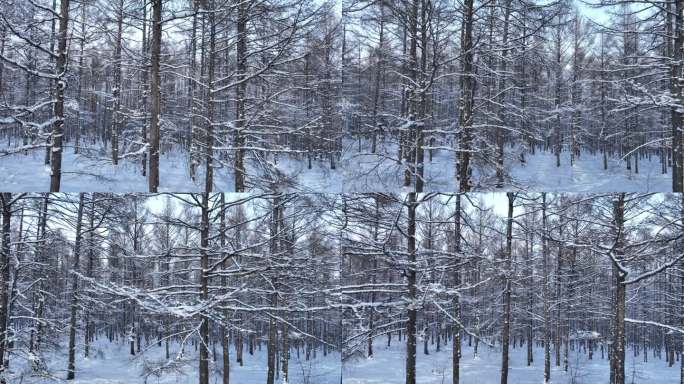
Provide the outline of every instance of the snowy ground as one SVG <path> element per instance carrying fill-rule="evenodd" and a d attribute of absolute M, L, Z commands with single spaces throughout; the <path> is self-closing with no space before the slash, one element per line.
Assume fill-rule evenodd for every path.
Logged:
<path fill-rule="evenodd" d="M 165 360 L 164 346 L 159 347 L 155 344 L 142 354 L 131 358 L 127 344 L 112 344 L 102 339 L 93 343 L 91 359 L 84 359 L 80 348 L 76 364 L 76 379 L 67 383 L 80 384 L 190 384 L 197 383 L 198 378 L 197 369 L 198 363 L 197 354 L 191 346 L 185 347 L 188 352 L 174 370 L 170 368 L 159 375 L 149 375 L 146 381 L 143 373 L 147 367 L 155 367 Z M 302 353 L 302 360 L 298 359 L 293 349 L 289 365 L 290 383 L 327 384 L 340 383 L 340 353 L 330 353 L 325 358 L 320 350 L 316 359 L 305 361 Z M 10 366 L 11 378 L 10 383 L 36 384 L 65 383 L 66 371 L 66 340 L 61 353 L 44 357 L 54 378 L 39 378 L 31 375 L 30 370 L 25 362 L 14 360 Z M 230 377 L 231 383 L 248 384 L 261 384 L 266 382 L 266 346 L 260 351 L 256 350 L 253 356 L 244 351 L 244 364 L 241 368 L 235 361 L 235 350 L 231 347 L 231 368 Z M 221 369 L 222 365 L 219 346 L 217 346 L 216 362 L 210 360 L 210 383 L 221 383 Z M 178 351 L 178 344 L 171 347 L 171 359 L 176 358 Z"/>
<path fill-rule="evenodd" d="M 671 174 L 661 175 L 658 158 L 641 159 L 639 175 L 629 171 L 620 159 L 610 159 L 608 170 L 603 170 L 601 155 L 583 154 L 573 168 L 569 166 L 569 153 L 563 153 L 561 168 L 555 167 L 555 159 L 551 153 L 537 152 L 536 156 L 529 156 L 525 165 L 507 160 L 507 173 L 511 177 L 504 189 L 510 190 L 584 192 L 662 192 L 671 191 Z M 306 158 L 296 159 L 281 154 L 277 162 L 271 161 L 268 167 L 288 176 L 291 181 L 288 188 L 293 191 L 338 193 L 342 192 L 401 191 L 404 167 L 396 161 L 396 148 L 390 145 L 377 154 L 359 152 L 355 142 L 348 142 L 335 170 L 331 170 L 328 160 L 320 159 L 313 162 L 313 168 L 308 170 Z M 68 148 L 64 151 L 62 191 L 80 191 L 143 192 L 148 190 L 148 181 L 141 175 L 139 161 L 122 160 L 117 167 L 112 164 L 105 151 L 87 157 L 74 155 L 72 149 Z M 35 150 L 26 154 L 16 154 L 0 157 L 0 186 L 3 191 L 48 191 L 50 169 L 43 164 L 44 154 L 43 150 Z M 201 168 L 195 183 L 189 177 L 187 153 L 171 152 L 162 155 L 160 162 L 160 191 L 173 192 L 199 191 L 203 189 L 203 178 Z M 435 152 L 431 163 L 426 152 L 425 177 L 425 189 L 431 191 L 456 191 L 453 152 L 443 150 Z M 216 191 L 234 191 L 232 169 L 217 167 L 214 178 Z M 491 190 L 494 183 L 491 176 L 481 177 L 475 172 L 475 190 Z M 254 175 L 263 175 L 264 163 L 257 167 L 253 161 L 248 168 L 248 182 L 255 182 Z"/>
<path fill-rule="evenodd" d="M 379 341 L 375 345 L 374 359 L 363 358 L 343 364 L 343 384 L 404 384 L 405 345 L 393 344 L 389 349 Z M 494 349 L 481 345 L 479 358 L 474 358 L 473 349 L 464 344 L 462 351 L 461 374 L 461 384 L 496 384 L 500 383 L 501 361 L 501 352 L 499 348 Z M 556 367 L 552 356 L 552 383 L 557 384 L 593 384 L 609 382 L 609 371 L 608 360 L 601 359 L 600 352 L 594 354 L 594 360 L 588 360 L 585 354 L 571 352 L 570 367 L 567 373 L 560 367 Z M 628 350 L 626 366 L 626 382 L 633 384 L 647 383 L 672 384 L 679 384 L 679 362 L 672 367 L 668 367 L 664 360 L 654 359 L 649 355 L 649 363 L 643 363 L 643 356 L 634 358 L 632 352 Z M 432 345 L 429 356 L 422 354 L 422 344 L 419 343 L 417 357 L 417 384 L 441 384 L 452 383 L 451 359 L 452 349 L 448 347 L 436 353 Z M 543 382 L 543 349 L 537 347 L 534 351 L 534 362 L 529 368 L 526 364 L 526 348 L 510 348 L 510 359 L 509 383 L 518 384 L 538 384 Z"/>

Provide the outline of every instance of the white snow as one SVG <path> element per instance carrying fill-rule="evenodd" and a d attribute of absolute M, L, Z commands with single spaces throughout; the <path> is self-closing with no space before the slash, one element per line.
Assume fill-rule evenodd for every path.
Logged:
<path fill-rule="evenodd" d="M 405 384 L 405 340 L 400 343 L 394 338 L 391 347 L 387 350 L 385 337 L 381 337 L 374 343 L 374 355 L 372 359 L 363 358 L 343 363 L 343 384 Z M 585 353 L 570 352 L 569 369 L 567 373 L 563 371 L 563 367 L 556 367 L 552 346 L 551 365 L 551 382 L 555 384 L 592 384 L 609 382 L 609 364 L 607 358 L 601 359 L 600 351 L 594 351 L 593 360 L 588 360 Z M 479 358 L 474 358 L 473 349 L 464 342 L 462 348 L 460 382 L 464 384 L 500 384 L 501 360 L 501 349 L 479 344 Z M 679 361 L 672 367 L 668 367 L 664 359 L 653 358 L 650 353 L 648 363 L 643 363 L 643 356 L 634 357 L 631 350 L 627 352 L 626 371 L 626 382 L 636 384 L 679 384 Z M 417 347 L 417 384 L 439 384 L 452 383 L 451 359 L 452 350 L 450 345 L 436 353 L 434 345 L 430 345 L 430 355 L 424 355 L 422 350 L 423 346 L 420 342 Z M 528 367 L 526 360 L 526 347 L 510 348 L 510 365 L 508 382 L 515 384 L 538 384 L 543 382 L 543 348 L 534 348 L 534 363 Z"/>
<path fill-rule="evenodd" d="M 87 360 L 83 356 L 83 346 L 79 344 L 77 350 L 76 371 L 75 380 L 67 382 L 75 384 L 145 384 L 144 372 L 165 363 L 170 363 L 166 370 L 156 375 L 148 375 L 147 384 L 183 384 L 198 383 L 198 362 L 197 353 L 192 345 L 186 344 L 184 355 L 180 360 L 176 360 L 179 350 L 179 344 L 173 342 L 170 346 L 170 360 L 166 361 L 164 344 L 160 347 L 155 343 L 148 346 L 145 352 L 132 357 L 129 353 L 130 347 L 124 337 L 118 344 L 110 342 L 103 335 L 91 345 L 91 356 Z M 339 353 L 330 353 L 326 356 L 319 350 L 316 358 L 305 361 L 303 352 L 299 360 L 293 348 L 289 365 L 290 383 L 301 383 L 320 384 L 339 383 L 341 365 Z M 60 352 L 47 354 L 43 358 L 54 378 L 37 377 L 32 374 L 27 362 L 15 357 L 9 369 L 10 383 L 36 384 L 60 383 L 65 382 L 67 362 L 67 341 L 62 339 Z M 264 343 L 261 351 L 255 348 L 254 355 L 250 355 L 245 346 L 243 358 L 245 364 L 241 367 L 236 361 L 234 346 L 230 350 L 231 367 L 230 376 L 231 383 L 250 384 L 262 384 L 267 380 L 266 347 Z M 216 345 L 216 361 L 210 356 L 210 383 L 221 383 L 222 358 L 220 345 Z M 78 340 L 82 340 L 81 334 Z"/>
<path fill-rule="evenodd" d="M 640 174 L 625 169 L 624 161 L 610 158 L 608 170 L 603 170 L 601 155 L 582 154 L 573 167 L 569 165 L 569 153 L 562 153 L 561 168 L 556 168 L 553 153 L 537 152 L 534 156 L 528 155 L 526 165 L 507 159 L 506 169 L 510 177 L 504 188 L 534 191 L 593 192 L 640 192 L 671 191 L 671 174 L 661 174 L 659 158 L 640 159 Z M 306 156 L 278 154 L 276 162 L 271 158 L 268 162 L 280 176 L 286 176 L 290 181 L 284 189 L 295 191 L 340 193 L 344 192 L 399 191 L 403 189 L 404 166 L 396 161 L 396 149 L 393 145 L 379 146 L 384 153 L 370 154 L 363 145 L 360 154 L 355 141 L 348 141 L 335 170 L 330 169 L 329 158 L 313 160 L 311 171 L 307 167 Z M 140 160 L 135 158 L 121 159 L 118 166 L 112 165 L 108 149 L 100 149 L 96 156 L 75 156 L 69 142 L 64 149 L 62 191 L 92 191 L 133 192 L 148 191 L 148 182 L 140 173 Z M 6 191 L 47 191 L 49 187 L 49 174 L 43 170 L 44 150 L 39 149 L 30 150 L 28 156 L 21 153 L 0 157 L 0 182 Z M 173 151 L 162 154 L 160 161 L 160 191 L 198 191 L 203 189 L 203 164 L 199 165 L 195 183 L 190 179 L 187 153 Z M 425 191 L 456 191 L 454 152 L 436 149 L 431 163 L 426 150 L 425 171 Z M 214 171 L 214 191 L 234 191 L 232 168 L 217 166 Z M 477 169 L 474 173 L 474 191 L 494 189 L 493 174 L 482 175 Z M 248 181 L 260 183 L 253 175 L 263 175 L 263 163 L 248 162 Z"/>

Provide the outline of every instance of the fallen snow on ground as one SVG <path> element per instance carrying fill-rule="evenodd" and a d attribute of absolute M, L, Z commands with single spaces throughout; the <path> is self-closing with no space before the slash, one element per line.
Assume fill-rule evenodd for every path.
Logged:
<path fill-rule="evenodd" d="M 312 169 L 308 169 L 306 157 L 292 157 L 281 154 L 267 162 L 248 161 L 247 181 L 267 189 L 263 177 L 268 173 L 273 177 L 289 179 L 281 188 L 293 191 L 339 193 L 343 192 L 402 191 L 405 166 L 396 160 L 397 147 L 390 145 L 381 148 L 379 153 L 372 154 L 362 147 L 361 152 L 354 142 L 348 142 L 335 168 L 331 170 L 329 159 L 317 159 L 312 162 Z M 601 155 L 582 154 L 573 167 L 569 166 L 569 153 L 563 153 L 561 167 L 556 167 L 554 155 L 545 151 L 528 156 L 525 164 L 507 158 L 506 167 L 508 177 L 504 190 L 516 189 L 534 191 L 595 192 L 662 192 L 671 191 L 671 174 L 661 174 L 659 159 L 640 159 L 640 174 L 627 170 L 623 161 L 610 158 L 608 170 L 603 170 Z M 62 191 L 142 192 L 148 190 L 148 180 L 142 176 L 138 160 L 124 159 L 115 167 L 104 150 L 94 151 L 88 156 L 74 155 L 72 150 L 68 148 L 64 150 Z M 44 150 L 33 150 L 25 155 L 21 153 L 0 157 L 0 183 L 2 191 L 48 191 L 50 168 L 44 165 Z M 162 154 L 160 161 L 160 191 L 173 192 L 202 191 L 204 165 L 200 165 L 195 182 L 190 179 L 187 154 L 175 151 Z M 454 152 L 435 149 L 431 162 L 426 152 L 425 175 L 425 191 L 456 191 Z M 234 191 L 234 182 L 232 168 L 216 162 L 214 173 L 214 191 Z M 477 169 L 474 173 L 474 190 L 494 190 L 493 171 Z"/>
<path fill-rule="evenodd" d="M 84 359 L 81 345 L 77 350 L 76 379 L 72 381 L 66 381 L 67 355 L 66 340 L 62 341 L 61 353 L 42 356 L 55 378 L 39 378 L 32 374 L 25 361 L 13 360 L 10 366 L 10 383 L 37 384 L 65 383 L 76 384 L 193 384 L 198 382 L 198 364 L 197 353 L 191 345 L 186 345 L 186 354 L 180 361 L 174 361 L 178 354 L 179 348 L 178 344 L 172 344 L 170 351 L 171 360 L 176 369 L 168 369 L 158 375 L 149 375 L 145 381 L 144 373 L 152 367 L 157 367 L 161 363 L 166 363 L 164 346 L 151 345 L 144 353 L 134 356 L 129 355 L 129 345 L 124 340 L 119 344 L 111 344 L 104 338 L 94 342 L 91 351 L 91 358 Z M 326 356 L 319 350 L 316 358 L 305 362 L 303 352 L 300 360 L 293 348 L 289 364 L 290 384 L 328 384 L 339 383 L 341 366 L 339 353 L 331 353 Z M 230 383 L 249 384 L 262 384 L 266 382 L 267 369 L 266 358 L 266 345 L 260 350 L 255 350 L 255 355 L 249 355 L 245 349 L 243 367 L 235 362 L 235 351 L 233 345 L 230 352 L 231 360 Z M 221 347 L 216 346 L 216 360 L 210 359 L 210 383 L 221 383 L 222 367 Z M 282 377 L 276 383 L 282 383 Z"/>
<path fill-rule="evenodd" d="M 379 340 L 374 347 L 374 355 L 372 359 L 362 358 L 343 364 L 343 384 L 403 384 L 405 379 L 405 345 L 395 342 L 388 348 Z M 568 372 L 564 372 L 562 367 L 556 367 L 552 350 L 551 375 L 553 384 L 596 384 L 609 382 L 609 361 L 601 358 L 600 350 L 595 353 L 593 360 L 588 360 L 587 355 L 583 353 L 571 352 L 569 368 Z M 490 348 L 481 344 L 478 358 L 474 358 L 473 349 L 464 343 L 462 351 L 460 382 L 464 384 L 500 384 L 501 360 L 501 348 Z M 631 350 L 627 352 L 626 373 L 626 382 L 634 384 L 679 384 L 679 362 L 672 367 L 668 367 L 665 361 L 649 356 L 649 363 L 643 363 L 643 356 L 634 357 Z M 444 384 L 452 382 L 451 359 L 452 351 L 450 346 L 439 352 L 434 352 L 434 346 L 430 346 L 430 356 L 422 354 L 422 343 L 419 343 L 417 355 L 417 384 Z M 543 382 L 543 348 L 534 348 L 534 362 L 529 368 L 526 364 L 526 347 L 510 349 L 510 365 L 508 382 L 515 384 L 538 384 Z"/>

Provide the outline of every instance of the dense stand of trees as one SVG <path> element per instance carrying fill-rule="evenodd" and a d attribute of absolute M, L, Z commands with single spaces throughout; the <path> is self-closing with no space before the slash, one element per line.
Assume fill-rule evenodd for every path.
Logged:
<path fill-rule="evenodd" d="M 342 253 L 342 297 L 345 339 L 342 359 L 353 366 L 355 359 L 383 353 L 384 347 L 396 342 L 406 345 L 406 384 L 416 383 L 416 355 L 437 353 L 452 344 L 452 373 L 453 383 L 459 383 L 461 343 L 469 345 L 476 357 L 482 347 L 495 346 L 501 350 L 501 383 L 508 382 L 511 348 L 526 349 L 527 365 L 543 365 L 544 382 L 553 382 L 552 363 L 574 376 L 582 374 L 569 353 L 585 354 L 590 359 L 605 359 L 612 384 L 629 382 L 633 376 L 625 365 L 626 353 L 667 360 L 675 377 L 680 374 L 683 330 L 684 255 L 682 251 L 684 202 L 681 195 L 642 195 L 614 194 L 601 196 L 509 193 L 492 195 L 464 194 L 351 195 L 342 197 L 347 211 Z M 534 361 L 533 348 L 544 347 L 544 361 Z"/>
<path fill-rule="evenodd" d="M 359 149 L 381 162 L 398 163 L 407 170 L 404 185 L 414 184 L 417 192 L 430 185 L 425 167 L 443 167 L 445 161 L 454 158 L 457 184 L 462 192 L 475 188 L 500 188 L 515 182 L 508 173 L 513 166 L 525 165 L 527 156 L 543 150 L 554 155 L 557 167 L 573 166 L 581 156 L 594 156 L 606 171 L 609 167 L 609 159 L 621 159 L 631 172 L 640 173 L 640 161 L 661 162 L 660 172 L 672 174 L 672 190 L 682 192 L 681 81 L 682 8 L 679 2 L 591 2 L 598 24 L 584 16 L 586 12 L 570 2 L 500 1 L 465 1 L 453 6 L 453 2 L 438 0 L 345 0 L 343 9 L 346 33 L 343 56 L 343 117 L 350 135 L 359 137 Z"/>
<path fill-rule="evenodd" d="M 93 354 L 91 344 L 97 339 L 130 346 L 118 353 L 137 355 L 156 348 L 165 359 L 147 362 L 142 376 L 162 375 L 189 366 L 204 384 L 215 374 L 228 384 L 231 364 L 255 364 L 250 355 L 264 349 L 267 384 L 287 379 L 293 352 L 306 359 L 341 352 L 340 365 L 387 352 L 383 346 L 399 343 L 406 346 L 406 384 L 417 383 L 416 361 L 422 356 L 451 349 L 453 383 L 459 382 L 463 343 L 476 355 L 483 347 L 501 350 L 501 382 L 507 382 L 511 348 L 525 348 L 528 365 L 540 364 L 546 382 L 552 382 L 552 364 L 573 374 L 578 369 L 573 354 L 586 354 L 589 359 L 604 359 L 613 384 L 629 382 L 626 354 L 666 360 L 678 375 L 684 337 L 684 252 L 684 201 L 681 195 L 651 194 L 568 195 L 564 194 L 352 194 L 346 195 L 298 194 L 225 195 L 206 192 L 199 194 L 116 195 L 108 194 L 0 194 L 3 239 L 0 256 L 0 376 L 9 381 L 39 377 L 78 378 L 81 359 Z M 60 352 L 66 355 L 65 366 L 57 369 L 46 361 Z M 544 348 L 544 361 L 534 361 L 533 349 Z"/>
<path fill-rule="evenodd" d="M 212 173 L 219 169 L 221 178 L 234 180 L 236 192 L 261 187 L 278 175 L 274 166 L 282 156 L 324 161 L 334 166 L 341 151 L 336 110 L 340 12 L 335 1 L 313 2 L 300 0 L 252 1 L 230 0 L 174 0 L 58 1 L 38 0 L 0 3 L 0 59 L 0 133 L 7 143 L 0 151 L 2 157 L 42 149 L 47 152 L 45 162 L 51 164 L 51 192 L 60 191 L 63 151 L 72 151 L 88 158 L 117 164 L 124 160 L 139 164 L 139 174 L 148 178 L 150 192 L 156 192 L 160 184 L 160 154 L 182 155 L 188 158 L 188 172 L 193 181 L 202 172 L 213 185 Z"/>
<path fill-rule="evenodd" d="M 553 154 L 557 167 L 573 166 L 583 156 L 594 156 L 604 169 L 619 158 L 632 173 L 643 172 L 643 161 L 660 162 L 660 172 L 671 174 L 673 191 L 682 191 L 684 176 L 682 161 L 681 72 L 684 8 L 679 0 L 661 2 L 595 2 L 600 25 L 584 16 L 584 11 L 565 1 L 549 3 L 520 0 L 493 2 L 466 1 L 455 5 L 445 0 L 354 0 L 313 2 L 300 0 L 169 0 L 5 1 L 0 6 L 0 134 L 6 143 L 0 150 L 3 157 L 44 150 L 51 169 L 51 191 L 59 191 L 64 151 L 115 164 L 132 161 L 149 183 L 149 192 L 157 191 L 165 154 L 186 160 L 188 177 L 232 184 L 236 192 L 267 188 L 273 178 L 289 185 L 296 174 L 316 166 L 337 169 L 344 154 L 346 167 L 372 163 L 352 172 L 396 171 L 396 185 L 413 185 L 416 191 L 441 189 L 432 183 L 430 168 L 454 167 L 448 178 L 463 191 L 516 185 L 509 172 L 539 150 Z M 301 163 L 294 172 L 287 160 Z"/>
<path fill-rule="evenodd" d="M 209 359 L 225 384 L 229 383 L 230 364 L 258 364 L 251 356 L 263 349 L 268 351 L 268 383 L 287 382 L 289 354 L 296 353 L 308 360 L 340 350 L 340 321 L 333 295 L 338 284 L 338 255 L 334 253 L 334 237 L 322 229 L 318 196 L 268 195 L 238 198 L 221 194 L 171 195 L 43 194 L 3 194 L 1 199 L 3 220 L 1 314 L 0 375 L 9 382 L 17 380 L 79 378 L 79 363 L 93 353 L 89 345 L 96 339 L 108 339 L 112 343 L 130 343 L 130 355 L 144 354 L 153 347 L 165 351 L 166 360 L 147 363 L 142 378 L 162 375 L 188 365 L 198 372 L 200 383 L 210 383 Z M 61 350 L 68 355 L 68 365 L 55 370 L 49 359 Z M 232 343 L 237 356 L 227 354 Z M 13 370 L 9 364 L 29 368 Z"/>

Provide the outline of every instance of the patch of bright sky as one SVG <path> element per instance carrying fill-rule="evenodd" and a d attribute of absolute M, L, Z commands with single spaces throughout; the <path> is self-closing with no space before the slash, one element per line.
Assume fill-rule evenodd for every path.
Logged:
<path fill-rule="evenodd" d="M 583 1 L 575 1 L 575 4 L 583 15 L 587 17 L 593 21 L 598 24 L 605 25 L 609 24 L 611 20 L 611 16 L 605 7 L 596 7 L 595 4 L 599 2 L 595 1 L 591 1 L 587 2 Z"/>

